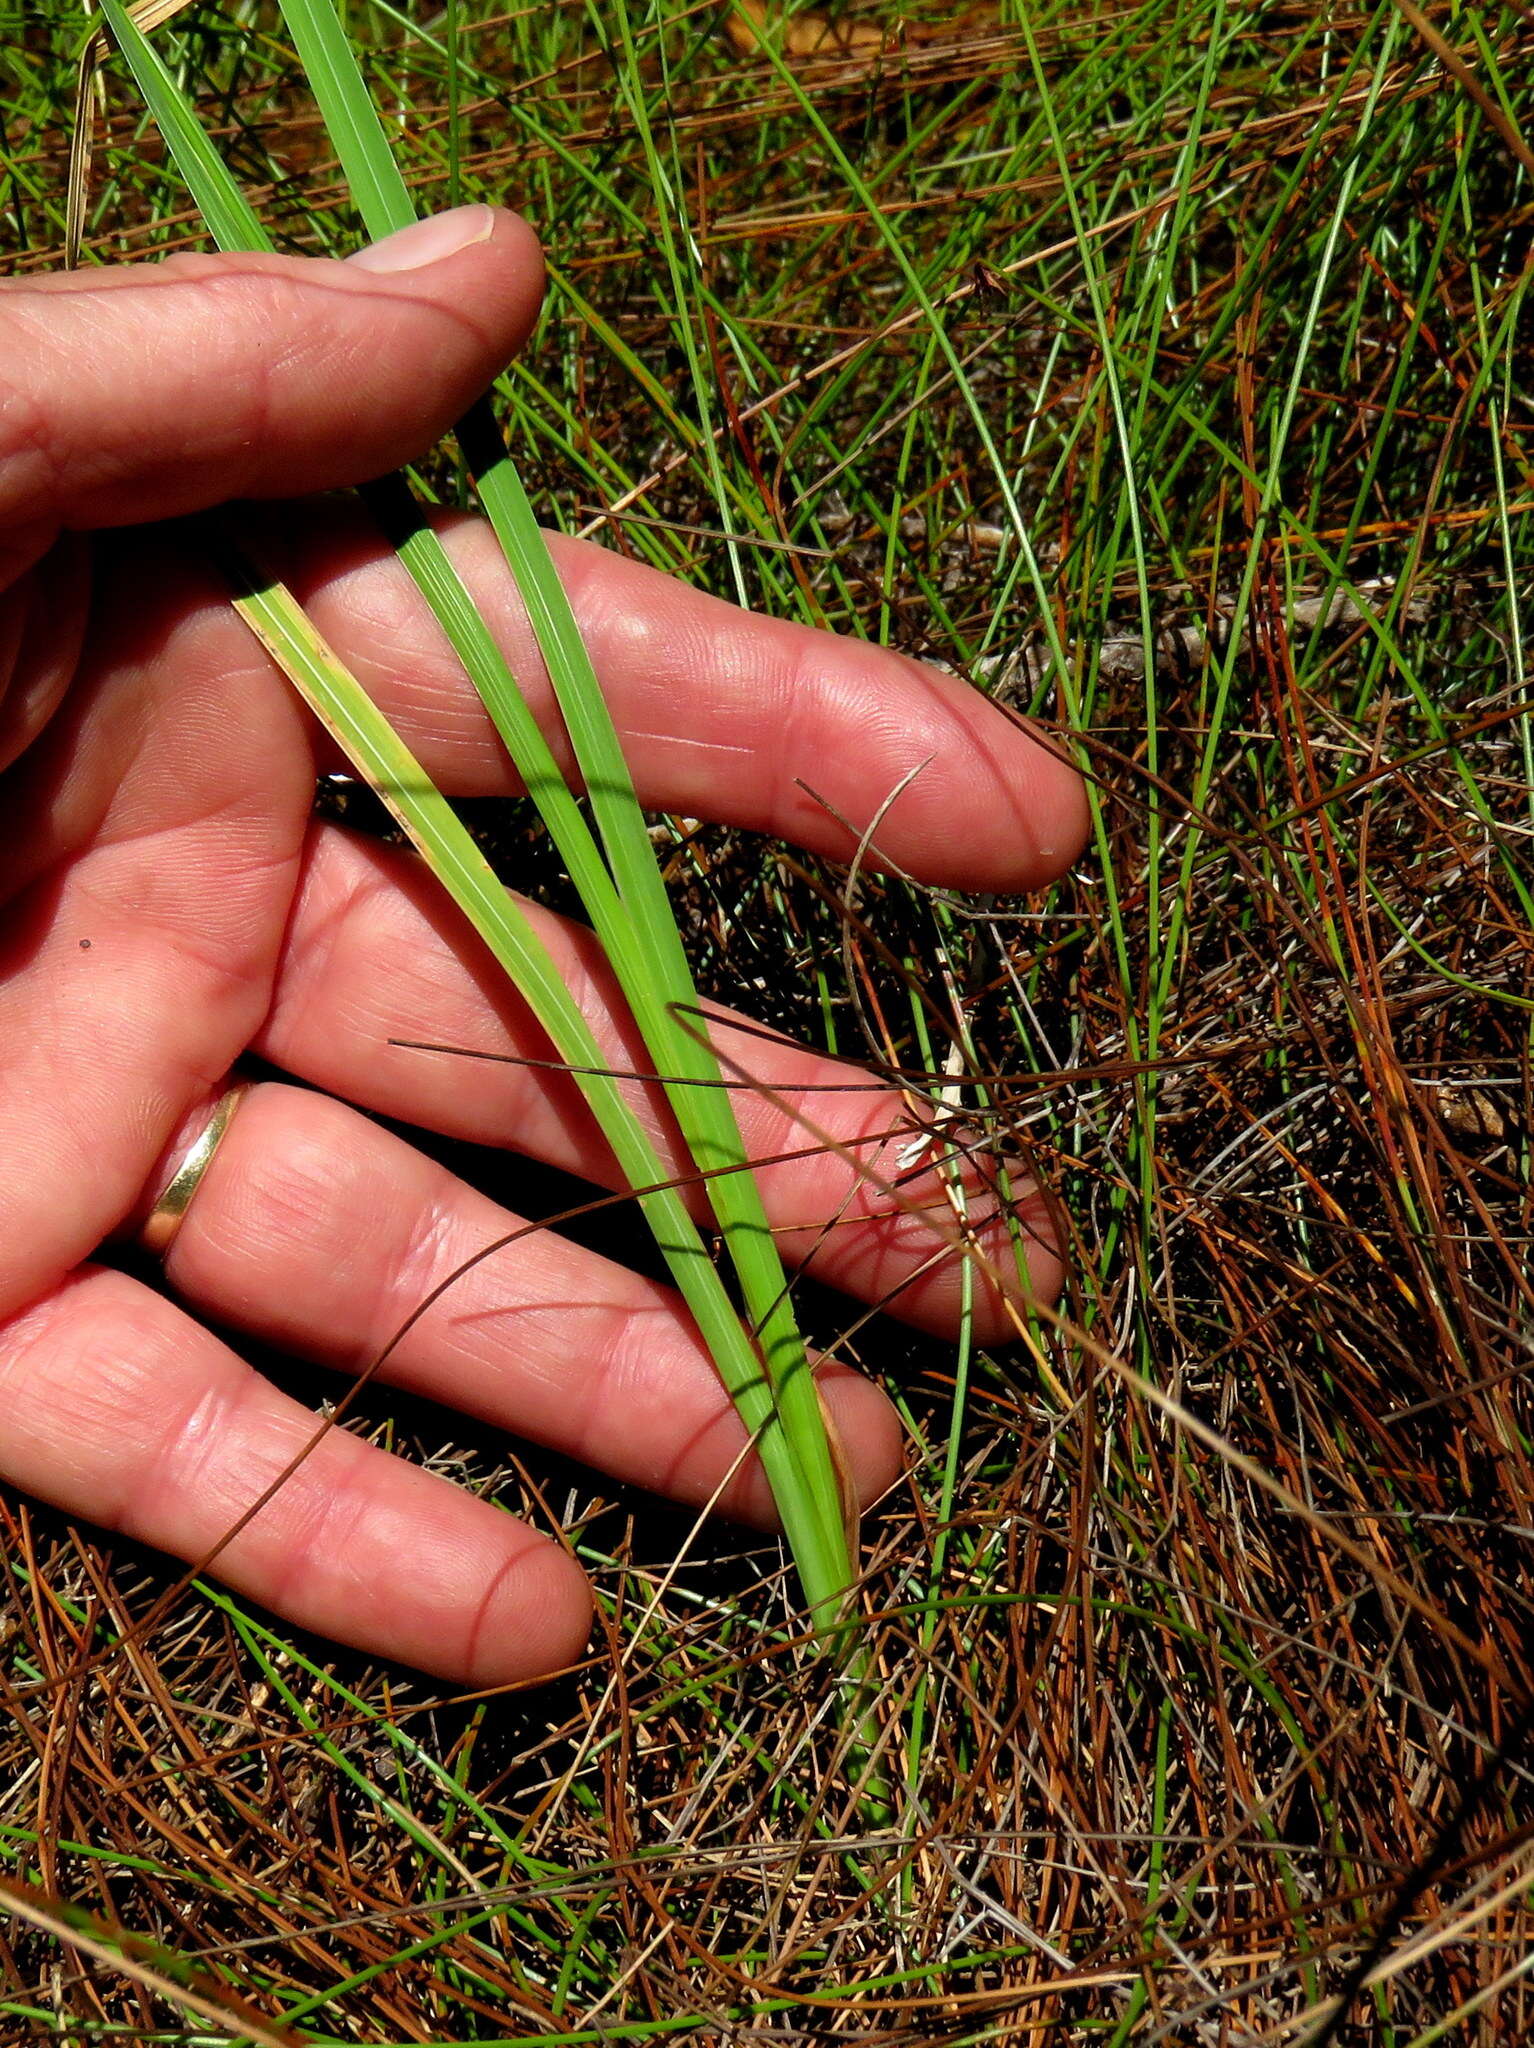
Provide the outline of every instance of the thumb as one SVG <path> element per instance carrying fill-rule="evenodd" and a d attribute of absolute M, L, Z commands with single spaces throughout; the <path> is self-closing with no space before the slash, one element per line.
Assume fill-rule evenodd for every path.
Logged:
<path fill-rule="evenodd" d="M 537 317 L 542 263 L 533 232 L 512 213 L 475 205 L 422 221 L 345 261 L 264 255 L 186 255 L 148 264 L 0 284 L 0 560 L 33 558 L 60 529 L 109 526 L 178 516 L 227 499 L 305 493 L 369 479 L 423 453 L 505 365 Z"/>

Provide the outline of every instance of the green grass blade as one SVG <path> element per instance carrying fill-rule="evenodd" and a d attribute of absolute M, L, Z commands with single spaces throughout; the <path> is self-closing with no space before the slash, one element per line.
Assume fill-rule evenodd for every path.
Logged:
<path fill-rule="evenodd" d="M 477 419 L 463 430 L 465 452 L 488 514 L 505 550 L 548 665 L 603 835 L 625 915 L 640 938 L 638 948 L 625 943 L 612 956 L 652 1057 L 664 1074 L 687 1077 L 667 1093 L 694 1161 L 705 1170 L 739 1164 L 746 1156 L 730 1094 L 718 1086 L 719 1064 L 688 1018 L 699 1001 L 628 769 L 572 612 L 525 492 L 505 451 L 480 433 Z M 711 1201 L 781 1403 L 784 1426 L 799 1451 L 825 1542 L 846 1548 L 842 1494 L 814 1382 L 786 1288 L 782 1263 L 753 1177 L 729 1172 L 710 1182 Z"/>
<path fill-rule="evenodd" d="M 332 0 L 282 0 L 281 11 L 357 205 L 371 236 L 377 240 L 414 222 L 418 212 L 396 163 L 356 57 Z"/>
<path fill-rule="evenodd" d="M 460 440 L 485 508 L 526 606 L 587 788 L 620 904 L 598 885 L 594 901 L 571 868 L 652 1056 L 662 1074 L 683 1078 L 667 1092 L 694 1161 L 704 1170 L 741 1165 L 746 1156 L 728 1091 L 687 1082 L 718 1083 L 719 1064 L 685 1019 L 699 1000 L 622 748 L 562 584 L 488 403 L 480 403 L 460 426 Z M 782 1264 L 752 1177 L 731 1172 L 710 1183 L 711 1200 L 782 1405 L 784 1428 L 804 1471 L 823 1542 L 847 1548 L 841 1489 L 817 1394 L 786 1287 Z M 283 11 L 368 232 L 376 238 L 407 224 L 415 212 L 332 0 L 284 0 Z M 519 768 L 541 796 L 546 778 L 528 763 L 525 752 L 536 733 L 513 679 L 502 664 L 469 668 Z M 422 586 L 435 610 L 443 593 L 434 561 Z M 427 566 L 430 542 L 406 556 L 408 567 Z M 555 840 L 570 861 L 562 830 Z"/>
<path fill-rule="evenodd" d="M 120 0 L 101 0 L 101 11 L 138 84 L 181 174 L 219 247 L 266 252 L 272 247 L 262 223 L 216 152 L 170 72 Z"/>
<path fill-rule="evenodd" d="M 845 1591 L 844 1561 L 834 1547 L 816 1542 L 819 1523 L 795 1460 L 780 1453 L 787 1426 L 758 1354 L 738 1320 L 679 1191 L 658 1185 L 669 1177 L 646 1132 L 604 1067 L 605 1055 L 528 919 L 496 875 L 450 804 L 283 585 L 265 576 L 226 544 L 218 549 L 243 617 L 388 808 L 529 1003 L 562 1060 L 581 1071 L 577 1078 L 632 1188 L 749 1430 L 761 1432 L 761 1454 L 784 1491 L 779 1504 L 810 1535 L 799 1563 L 811 1605 L 827 1619 Z"/>
<path fill-rule="evenodd" d="M 479 409 L 498 526 L 557 684 L 567 669 L 561 704 L 581 729 L 571 735 L 617 837 L 632 892 L 648 904 L 647 920 L 621 901 L 590 832 L 510 671 L 430 526 L 423 524 L 401 479 L 373 487 L 369 497 L 492 714 L 567 863 L 661 1071 L 718 1081 L 718 1063 L 676 1013 L 697 1000 L 621 750 L 541 534 L 486 407 Z M 824 1621 L 841 1606 L 853 1575 L 839 1479 L 814 1381 L 785 1293 L 781 1264 L 750 1173 L 729 1171 L 710 1183 L 715 1209 L 735 1257 L 757 1343 L 744 1330 L 679 1196 L 643 1197 L 643 1206 L 726 1386 L 759 1448 L 811 1609 Z M 537 1012 L 564 1060 L 599 1067 L 602 1060 L 547 960 L 510 935 L 502 889 L 486 866 L 464 855 L 473 844 L 447 805 L 352 678 L 350 695 L 336 681 L 340 668 L 286 592 L 275 595 L 247 575 L 244 614 L 387 803 Z M 269 250 L 265 230 L 198 124 L 170 71 L 118 0 L 110 0 L 105 13 L 182 174 L 221 248 Z M 388 233 L 415 216 L 350 51 L 329 6 L 289 8 L 296 42 L 314 49 L 344 144 L 358 157 L 357 195 L 372 233 Z M 701 1165 L 741 1167 L 746 1159 L 726 1090 L 682 1086 L 671 1091 L 688 1144 Z M 622 1100 L 609 1080 L 587 1095 L 631 1184 L 641 1189 L 667 1177 L 636 1123 L 606 1127 Z M 659 986 L 656 960 L 671 970 Z"/>

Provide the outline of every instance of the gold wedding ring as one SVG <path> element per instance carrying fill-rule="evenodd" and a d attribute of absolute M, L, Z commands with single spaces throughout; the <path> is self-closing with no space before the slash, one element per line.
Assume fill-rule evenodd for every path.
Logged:
<path fill-rule="evenodd" d="M 251 1083 L 239 1083 L 227 1090 L 215 1106 L 207 1125 L 186 1153 L 156 1203 L 141 1231 L 141 1242 L 155 1255 L 164 1258 L 182 1225 L 191 1202 L 242 1100 L 249 1094 Z"/>

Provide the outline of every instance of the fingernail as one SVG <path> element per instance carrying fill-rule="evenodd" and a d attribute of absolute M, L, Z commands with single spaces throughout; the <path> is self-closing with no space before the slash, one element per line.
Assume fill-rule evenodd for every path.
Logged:
<path fill-rule="evenodd" d="M 461 208 L 416 222 L 353 254 L 348 260 L 358 268 L 378 273 L 401 272 L 423 268 L 444 260 L 477 243 L 487 240 L 495 228 L 496 210 L 481 204 Z"/>

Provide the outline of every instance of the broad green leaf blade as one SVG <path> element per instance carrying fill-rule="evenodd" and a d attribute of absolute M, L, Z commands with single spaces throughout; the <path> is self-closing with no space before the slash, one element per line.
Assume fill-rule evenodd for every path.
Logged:
<path fill-rule="evenodd" d="M 487 406 L 478 407 L 464 434 L 481 452 L 482 493 L 537 631 L 618 879 L 617 886 L 494 639 L 401 478 L 370 488 L 369 499 L 485 701 L 569 868 L 661 1073 L 719 1081 L 717 1061 L 684 1018 L 698 1001 L 621 748 L 541 533 Z M 777 1253 L 726 1091 L 681 1084 L 668 1090 L 689 1148 L 700 1165 L 726 1169 L 708 1185 L 761 1351 L 746 1334 L 678 1196 L 640 1198 L 726 1386 L 758 1444 L 811 1608 L 823 1624 L 837 1613 L 854 1577 L 841 1482 Z M 356 684 L 328 695 L 321 684 L 340 670 L 286 592 L 272 598 L 246 576 L 245 615 L 392 809 L 409 799 L 402 823 L 539 1014 L 563 1058 L 578 1066 L 602 1065 L 566 994 L 563 1010 L 552 970 L 507 935 L 505 898 L 451 811 Z M 296 39 L 313 46 L 323 98 L 371 233 L 382 236 L 415 216 L 334 10 L 310 0 L 289 11 Z M 269 248 L 262 225 L 208 140 L 168 69 L 117 0 L 105 9 L 182 174 L 222 248 Z M 648 1140 L 633 1126 L 606 1132 L 626 1175 L 638 1190 L 665 1178 Z M 580 1077 L 600 1121 L 628 1113 L 612 1082 Z"/>
<path fill-rule="evenodd" d="M 329 138 L 346 172 L 354 200 L 374 240 L 413 223 L 418 214 L 393 155 L 357 60 L 332 0 L 281 0 L 281 10 L 325 122 Z"/>
<path fill-rule="evenodd" d="M 623 974 L 628 949 L 612 957 L 658 1070 L 705 1084 L 668 1086 L 668 1098 L 696 1163 L 705 1170 L 741 1162 L 746 1155 L 729 1092 L 716 1087 L 720 1069 L 709 1046 L 687 1020 L 700 1003 L 624 757 L 568 601 L 515 468 L 478 410 L 459 431 L 477 485 L 527 606 L 600 823 L 624 911 L 643 938 L 632 984 Z M 710 1182 L 711 1201 L 781 1403 L 785 1426 L 803 1459 L 823 1541 L 847 1545 L 842 1488 L 780 1258 L 754 1178 L 742 1172 Z"/>
<path fill-rule="evenodd" d="M 802 1532 L 796 1560 L 812 1610 L 823 1624 L 834 1619 L 847 1590 L 845 1544 L 818 1541 L 819 1518 L 794 1458 L 783 1456 L 788 1427 L 759 1355 L 738 1320 L 680 1192 L 663 1184 L 669 1177 L 648 1135 L 604 1066 L 605 1055 L 525 914 L 497 877 L 450 804 L 283 585 L 262 573 L 225 541 L 216 547 L 243 617 L 397 820 L 526 999 L 563 1060 L 571 1065 L 642 1208 L 743 1420 L 758 1440 L 785 1517 Z"/>

